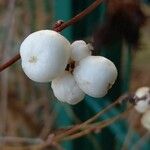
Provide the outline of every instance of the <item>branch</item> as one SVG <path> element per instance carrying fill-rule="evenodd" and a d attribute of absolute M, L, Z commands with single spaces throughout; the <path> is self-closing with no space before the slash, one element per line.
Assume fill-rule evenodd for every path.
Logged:
<path fill-rule="evenodd" d="M 84 128 L 89 124 L 95 121 L 102 115 L 108 111 L 115 106 L 119 104 L 123 101 L 127 94 L 126 94 L 122 96 L 121 96 L 115 101 L 111 104 L 109 105 L 101 111 L 100 111 L 95 115 L 91 118 L 84 122 L 75 126 L 72 128 L 68 130 L 63 132 L 64 133 L 61 133 L 57 136 L 55 137 L 56 141 L 60 141 L 58 140 L 62 138 L 65 136 L 67 136 L 74 133 L 74 132 L 78 132 L 77 131 Z"/>
<path fill-rule="evenodd" d="M 99 131 L 108 126 L 112 124 L 121 118 L 125 116 L 124 115 L 129 111 L 127 111 L 123 112 L 123 113 L 111 118 L 107 120 L 105 120 L 101 122 L 94 124 L 89 125 L 86 130 L 85 128 L 84 130 L 74 134 L 66 137 L 61 140 L 63 141 L 67 141 L 65 140 L 69 141 L 67 140 L 73 140 L 81 137 L 91 133 L 94 132 L 95 132 Z"/>
<path fill-rule="evenodd" d="M 77 138 L 81 137 L 94 132 L 98 132 L 102 130 L 104 128 L 110 125 L 116 121 L 123 118 L 124 117 L 131 111 L 132 107 L 131 105 L 127 110 L 122 113 L 118 114 L 118 115 L 111 118 L 103 121 L 95 122 L 98 118 L 100 116 L 107 112 L 114 107 L 119 104 L 123 102 L 128 102 L 130 98 L 130 94 L 125 94 L 121 96 L 116 100 L 116 101 L 111 104 L 107 106 L 102 110 L 101 110 L 95 115 L 93 117 L 82 123 L 74 126 L 69 129 L 67 128 L 63 130 L 61 131 L 63 132 L 54 132 L 50 134 L 46 140 L 44 140 L 37 138 L 34 139 L 30 138 L 11 137 L 0 137 L 0 145 L 2 144 L 13 145 L 17 146 L 17 145 L 29 147 L 32 149 L 40 150 L 51 147 L 57 147 L 57 149 L 61 149 L 60 145 L 59 144 L 64 141 L 69 140 L 73 140 Z"/>
<path fill-rule="evenodd" d="M 95 0 L 95 2 L 94 2 L 88 7 L 80 13 L 70 20 L 68 22 L 64 23 L 55 30 L 55 31 L 59 32 L 66 28 L 67 27 L 74 24 L 79 21 L 90 13 L 95 9 L 101 4 L 102 0 Z"/>
<path fill-rule="evenodd" d="M 63 23 L 59 26 L 56 28 L 53 29 L 58 32 L 59 32 L 71 25 L 72 25 L 79 21 L 90 13 L 101 4 L 102 0 L 96 0 L 96 1 L 92 3 L 92 4 L 80 13 L 74 17 L 70 20 L 65 23 Z M 1 72 L 13 64 L 21 58 L 19 53 L 17 54 L 12 58 L 8 61 L 0 66 L 0 72 Z"/>
<path fill-rule="evenodd" d="M 42 144 L 45 142 L 41 139 L 37 138 L 33 139 L 35 138 L 31 138 L 17 137 L 13 137 L 10 136 L 6 137 L 0 137 L 0 143 L 2 143 L 6 145 L 33 145 L 38 144 Z"/>
<path fill-rule="evenodd" d="M 127 110 L 120 114 L 109 119 L 102 121 L 94 123 L 92 123 L 86 126 L 86 128 L 76 133 L 74 133 L 68 136 L 66 135 L 60 139 L 59 138 L 59 142 L 57 138 L 54 137 L 57 135 L 53 134 L 50 134 L 47 140 L 45 141 L 41 139 L 37 138 L 30 138 L 12 137 L 0 137 L 0 143 L 2 144 L 16 146 L 20 146 L 32 149 L 41 150 L 45 149 L 46 148 L 54 147 L 60 149 L 61 149 L 60 145 L 59 144 L 64 141 L 67 141 L 76 139 L 91 133 L 94 132 L 100 131 L 104 128 L 110 125 L 118 120 L 123 118 L 131 111 L 132 107 L 129 107 Z"/>

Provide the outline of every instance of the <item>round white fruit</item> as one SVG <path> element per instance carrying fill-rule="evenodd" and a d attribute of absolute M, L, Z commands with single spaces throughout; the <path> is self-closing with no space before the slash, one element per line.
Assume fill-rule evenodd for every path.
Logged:
<path fill-rule="evenodd" d="M 38 31 L 31 34 L 25 39 L 21 45 L 20 49 L 20 53 L 22 62 L 22 67 L 25 73 L 31 80 L 39 82 L 48 82 L 52 80 L 65 70 L 65 68 L 68 62 L 69 58 L 71 54 L 71 49 L 69 41 L 64 37 L 58 33 L 54 31 L 50 30 L 40 30 L 42 31 Z"/>
<path fill-rule="evenodd" d="M 66 102 L 73 105 L 78 103 L 82 100 L 83 100 L 85 95 L 83 91 L 79 88 L 73 76 L 70 72 L 66 71 L 58 77 L 56 79 L 52 80 L 52 84 L 51 84 L 54 94 L 58 100 L 63 101 L 61 102 Z"/>
<path fill-rule="evenodd" d="M 79 62 L 79 65 L 75 68 L 73 73 L 76 81 L 81 89 L 87 94 L 93 97 L 97 98 L 102 97 L 106 95 L 108 90 L 111 88 L 115 81 L 117 77 L 117 70 L 115 66 L 111 61 L 104 57 L 100 56 L 89 56 Z"/>
<path fill-rule="evenodd" d="M 91 49 L 90 51 L 89 46 L 84 42 L 86 41 L 80 40 L 76 40 L 78 41 L 74 41 L 71 45 L 71 59 L 75 61 L 79 61 L 84 58 L 91 55 Z"/>
<path fill-rule="evenodd" d="M 150 110 L 146 111 L 143 115 L 141 119 L 141 123 L 143 127 L 147 129 L 149 132 L 150 130 Z"/>
<path fill-rule="evenodd" d="M 135 94 L 135 96 L 139 99 L 141 99 L 136 103 L 135 108 L 139 113 L 143 113 L 149 109 L 150 107 L 150 88 L 148 87 L 142 87 L 138 89 L 137 90 Z"/>

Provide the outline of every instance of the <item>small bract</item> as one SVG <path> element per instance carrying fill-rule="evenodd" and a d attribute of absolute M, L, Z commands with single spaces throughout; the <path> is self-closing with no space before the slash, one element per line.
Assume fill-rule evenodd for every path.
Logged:
<path fill-rule="evenodd" d="M 84 58 L 91 55 L 91 52 L 88 45 L 84 42 L 86 41 L 80 40 L 76 40 L 78 41 L 74 41 L 71 45 L 71 59 L 75 61 L 79 61 Z"/>
<path fill-rule="evenodd" d="M 66 102 L 72 105 L 79 103 L 80 101 L 84 99 L 85 94 L 84 93 L 78 86 L 73 76 L 70 72 L 66 71 L 64 73 L 52 81 L 52 84 L 51 84 L 54 94 L 58 100 L 63 101 L 61 102 Z"/>
<path fill-rule="evenodd" d="M 135 108 L 139 113 L 143 113 L 149 109 L 150 107 L 150 88 L 148 87 L 142 87 L 138 89 L 137 90 L 135 94 L 136 97 L 140 99 L 137 103 L 136 102 Z"/>
<path fill-rule="evenodd" d="M 25 73 L 31 80 L 39 82 L 48 82 L 52 80 L 65 70 L 65 68 L 67 64 L 71 53 L 71 49 L 69 41 L 64 37 L 58 33 L 54 31 L 50 30 L 40 30 L 42 31 L 38 31 L 31 34 L 25 39 L 21 45 L 20 50 L 21 59 L 22 63 L 22 67 Z"/>
<path fill-rule="evenodd" d="M 141 123 L 145 129 L 146 128 L 149 132 L 150 130 L 150 110 L 146 111 L 143 115 L 141 119 Z"/>
<path fill-rule="evenodd" d="M 75 68 L 73 73 L 76 81 L 81 89 L 87 94 L 93 97 L 97 98 L 102 97 L 106 95 L 108 90 L 111 88 L 115 81 L 117 77 L 117 70 L 114 64 L 109 60 L 108 59 L 101 56 L 88 56 L 80 61 L 78 66 Z"/>

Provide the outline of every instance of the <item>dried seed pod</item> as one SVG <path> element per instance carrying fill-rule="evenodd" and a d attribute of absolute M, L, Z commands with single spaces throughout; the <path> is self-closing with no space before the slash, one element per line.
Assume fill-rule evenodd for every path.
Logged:
<path fill-rule="evenodd" d="M 22 62 L 22 67 L 25 73 L 31 80 L 39 82 L 48 82 L 52 80 L 58 76 L 58 75 L 64 71 L 69 59 L 70 55 L 70 44 L 68 40 L 57 32 L 50 30 L 40 30 L 42 31 L 38 31 L 31 34 L 25 39 L 21 45 L 20 49 L 20 53 Z"/>
<path fill-rule="evenodd" d="M 73 76 L 70 72 L 66 71 L 58 77 L 52 81 L 52 85 L 51 86 L 53 90 L 54 94 L 57 98 L 59 100 L 63 102 L 69 103 L 69 104 L 73 105 L 78 103 L 82 100 L 83 100 L 85 95 L 83 91 L 79 88 Z"/>
<path fill-rule="evenodd" d="M 117 70 L 115 66 L 111 61 L 104 57 L 100 56 L 89 56 L 80 61 L 78 66 L 75 68 L 73 73 L 76 81 L 81 89 L 87 94 L 93 97 L 97 98 L 105 96 L 114 83 L 117 77 Z"/>

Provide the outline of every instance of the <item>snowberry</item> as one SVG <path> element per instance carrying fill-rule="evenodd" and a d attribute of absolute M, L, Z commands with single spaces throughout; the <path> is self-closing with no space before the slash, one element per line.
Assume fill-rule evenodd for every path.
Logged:
<path fill-rule="evenodd" d="M 73 105 L 76 104 L 82 100 L 83 100 L 83 99 L 85 95 L 83 91 L 79 88 L 73 76 L 70 72 L 66 71 L 58 77 L 53 80 L 52 79 L 52 84 L 51 84 L 54 94 L 58 100 L 63 101 L 61 102 L 66 102 Z"/>
<path fill-rule="evenodd" d="M 150 110 L 146 111 L 143 115 L 141 119 L 141 123 L 143 127 L 150 131 Z"/>
<path fill-rule="evenodd" d="M 71 59 L 75 61 L 79 61 L 84 58 L 91 55 L 91 52 L 89 48 L 88 44 L 87 44 L 82 40 L 77 40 L 79 41 L 74 41 L 71 45 Z"/>
<path fill-rule="evenodd" d="M 69 59 L 71 51 L 71 49 L 69 41 L 64 37 L 58 33 L 54 31 L 50 30 L 40 30 L 42 31 L 38 31 L 31 34 L 25 39 L 21 45 L 20 49 L 20 53 L 22 62 L 22 67 L 25 73 L 31 80 L 39 82 L 47 82 L 52 80 L 64 71 Z"/>
<path fill-rule="evenodd" d="M 141 100 L 138 100 L 135 106 L 135 109 L 140 113 L 144 113 L 149 107 L 150 109 L 150 88 L 148 87 L 142 87 L 138 89 L 137 90 L 135 94 L 135 96 L 138 97 L 136 98 Z"/>
<path fill-rule="evenodd" d="M 101 56 L 88 56 L 80 61 L 78 66 L 75 68 L 73 73 L 76 81 L 81 89 L 87 94 L 91 96 L 96 98 L 105 96 L 107 93 L 107 92 L 111 87 L 114 83 L 117 77 L 117 70 L 114 64 L 109 60 L 108 59 Z"/>

